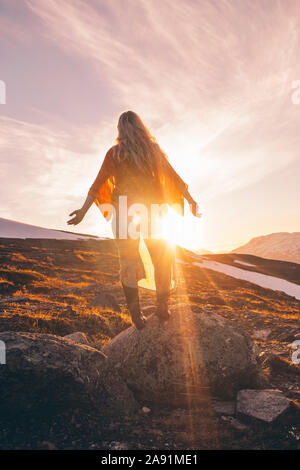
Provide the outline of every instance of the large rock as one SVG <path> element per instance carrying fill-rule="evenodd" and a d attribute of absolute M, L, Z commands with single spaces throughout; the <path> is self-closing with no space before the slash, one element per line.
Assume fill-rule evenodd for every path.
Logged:
<path fill-rule="evenodd" d="M 216 314 L 193 313 L 187 305 L 178 305 L 172 312 L 172 318 L 162 326 L 155 316 L 150 317 L 145 328 L 139 331 L 132 327 L 122 332 L 103 348 L 110 363 L 118 368 L 120 373 L 129 386 L 136 391 L 143 400 L 168 404 L 172 403 L 177 405 L 206 400 L 210 394 L 214 394 L 228 398 L 235 397 L 237 390 L 247 387 L 257 387 L 261 378 L 253 343 L 249 337 L 233 323 Z"/>
<path fill-rule="evenodd" d="M 237 413 L 245 415 L 270 423 L 274 421 L 285 413 L 291 407 L 291 401 L 287 398 L 284 395 L 280 390 L 242 390 L 238 392 L 237 401 Z"/>
<path fill-rule="evenodd" d="M 4 342 L 6 349 L 6 364 L 0 365 L 0 411 L 5 412 L 44 409 L 51 410 L 66 409 L 66 407 L 84 407 L 91 408 L 95 407 L 104 414 L 129 412 L 136 409 L 137 405 L 131 392 L 115 370 L 108 364 L 104 354 L 88 346 L 77 344 L 70 340 L 51 335 L 16 332 L 5 332 L 0 334 L 0 341 Z"/>

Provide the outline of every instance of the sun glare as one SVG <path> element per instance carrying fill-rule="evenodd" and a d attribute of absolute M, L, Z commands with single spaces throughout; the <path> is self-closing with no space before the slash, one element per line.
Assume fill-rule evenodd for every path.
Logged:
<path fill-rule="evenodd" d="M 191 250 L 201 248 L 202 244 L 203 234 L 203 223 L 202 219 L 198 219 L 193 216 L 187 209 L 183 218 L 173 210 L 170 207 L 168 213 L 163 219 L 162 224 L 162 234 L 163 238 L 167 239 L 171 244 L 175 245 L 179 245 L 186 248 Z"/>

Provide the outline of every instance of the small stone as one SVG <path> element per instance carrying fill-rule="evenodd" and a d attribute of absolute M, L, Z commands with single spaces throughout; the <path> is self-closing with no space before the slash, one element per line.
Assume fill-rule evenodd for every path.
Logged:
<path fill-rule="evenodd" d="M 265 341 L 268 337 L 270 334 L 272 330 L 270 329 L 261 329 L 263 330 L 258 330 L 254 331 L 253 336 L 254 339 L 259 340 Z"/>
<path fill-rule="evenodd" d="M 246 431 L 248 428 L 249 427 L 245 425 L 235 418 L 231 416 L 222 416 L 221 419 L 229 424 L 235 429 L 239 431 Z"/>
<path fill-rule="evenodd" d="M 274 421 L 286 411 L 291 405 L 290 399 L 289 401 L 280 390 L 242 390 L 238 392 L 237 399 L 237 413 L 256 418 L 269 423 Z"/>
<path fill-rule="evenodd" d="M 74 332 L 74 333 L 64 336 L 64 339 L 68 339 L 75 342 L 75 343 L 84 344 L 89 344 L 89 341 L 85 333 L 81 332 Z"/>
<path fill-rule="evenodd" d="M 151 412 L 151 409 L 147 408 L 149 407 L 144 407 L 143 406 L 142 411 L 147 414 Z"/>
<path fill-rule="evenodd" d="M 125 443 L 114 441 L 110 443 L 108 447 L 112 450 L 128 450 L 128 445 Z"/>
<path fill-rule="evenodd" d="M 41 448 L 45 449 L 46 450 L 55 450 L 57 449 L 55 445 L 51 442 L 47 441 L 43 441 L 41 444 Z"/>

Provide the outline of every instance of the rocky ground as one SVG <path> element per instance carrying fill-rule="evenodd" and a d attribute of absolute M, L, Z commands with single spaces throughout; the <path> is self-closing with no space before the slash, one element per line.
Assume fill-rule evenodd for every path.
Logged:
<path fill-rule="evenodd" d="M 52 334 L 62 336 L 78 331 L 85 332 L 90 344 L 100 347 L 130 325 L 118 276 L 118 257 L 112 241 L 73 241 L 0 239 L 0 312 L 1 318 L 0 331 L 21 331 Z M 96 412 L 84 411 L 74 408 L 68 411 L 62 410 L 54 416 L 37 416 L 32 413 L 26 413 L 15 416 L 2 416 L 0 428 L 0 449 L 29 448 L 118 449 L 210 449 L 214 448 L 231 449 L 298 449 L 300 442 L 300 428 L 297 407 L 283 419 L 272 423 L 267 423 L 260 420 L 242 418 L 236 414 L 234 403 L 215 401 L 213 396 L 211 406 L 193 409 L 171 408 L 142 402 L 139 411 L 127 418 L 118 417 L 105 421 Z M 179 286 L 171 301 L 172 306 L 182 302 L 189 306 L 193 312 L 215 313 L 233 321 L 251 336 L 259 349 L 261 361 L 268 383 L 268 388 L 279 389 L 297 405 L 300 400 L 300 380 L 299 369 L 291 365 L 292 342 L 299 337 L 299 324 L 300 302 L 284 294 L 265 289 L 247 282 L 231 278 L 220 273 L 187 264 L 179 264 Z M 155 297 L 152 292 L 143 291 L 141 297 L 145 314 L 149 317 L 155 310 Z M 183 260 L 188 254 L 180 250 L 180 255 Z M 285 263 L 280 269 L 287 270 Z"/>

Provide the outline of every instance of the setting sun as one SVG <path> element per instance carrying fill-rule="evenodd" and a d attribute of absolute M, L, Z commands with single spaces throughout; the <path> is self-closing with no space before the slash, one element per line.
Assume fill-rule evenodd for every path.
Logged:
<path fill-rule="evenodd" d="M 203 232 L 203 219 L 194 218 L 187 207 L 185 211 L 184 217 L 178 214 L 171 208 L 169 208 L 168 213 L 164 218 L 162 222 L 162 236 L 174 245 L 178 245 L 191 250 L 199 248 L 202 246 Z"/>

